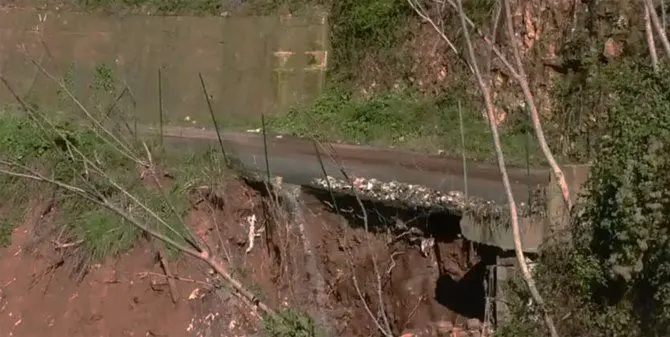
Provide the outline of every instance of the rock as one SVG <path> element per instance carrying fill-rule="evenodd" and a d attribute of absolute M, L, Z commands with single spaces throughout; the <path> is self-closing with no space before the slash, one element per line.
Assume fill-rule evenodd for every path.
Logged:
<path fill-rule="evenodd" d="M 621 44 L 616 41 L 612 38 L 608 38 L 605 42 L 604 45 L 603 56 L 608 60 L 612 60 L 618 58 L 623 52 L 623 48 Z"/>
<path fill-rule="evenodd" d="M 470 337 L 467 335 L 469 335 L 467 331 L 462 328 L 456 327 L 452 330 L 452 335 L 450 336 L 457 337 Z"/>
<path fill-rule="evenodd" d="M 471 318 L 466 321 L 466 326 L 467 330 L 480 330 L 481 328 L 481 321 L 476 318 Z"/>
<path fill-rule="evenodd" d="M 452 323 L 448 321 L 439 321 L 435 323 L 436 331 L 436 335 L 440 337 L 450 337 L 453 329 L 454 328 Z"/>

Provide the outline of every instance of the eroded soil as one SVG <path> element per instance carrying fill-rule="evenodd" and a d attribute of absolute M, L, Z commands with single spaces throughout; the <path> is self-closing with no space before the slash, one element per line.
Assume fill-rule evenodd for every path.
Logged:
<path fill-rule="evenodd" d="M 412 333 L 423 336 L 445 335 L 467 335 L 463 330 L 467 325 L 476 330 L 472 318 L 481 316 L 479 300 L 483 295 L 477 281 L 469 283 L 468 278 L 477 278 L 479 259 L 456 233 L 437 235 L 434 248 L 422 251 L 419 243 L 393 239 L 397 234 L 371 234 L 348 224 L 319 200 L 308 195 L 302 198 L 302 214 L 297 218 L 241 181 L 231 180 L 223 195 L 202 188 L 193 194 L 192 207 L 185 218 L 199 238 L 221 257 L 232 276 L 240 281 L 262 301 L 276 310 L 290 307 L 308 313 L 332 335 L 361 336 L 379 335 L 377 325 L 370 315 L 377 315 L 382 297 L 386 319 L 378 319 L 379 325 L 392 327 L 394 335 Z M 39 230 L 49 226 L 58 208 L 48 197 L 40 196 L 32 201 L 24 221 L 13 233 L 11 246 L 0 251 L 0 335 L 17 337 L 60 336 L 260 336 L 261 316 L 254 306 L 224 286 L 205 264 L 184 255 L 168 261 L 175 287 L 170 287 L 153 243 L 143 238 L 130 251 L 87 266 L 83 272 L 67 252 L 77 248 L 77 242 L 70 243 L 53 231 Z"/>

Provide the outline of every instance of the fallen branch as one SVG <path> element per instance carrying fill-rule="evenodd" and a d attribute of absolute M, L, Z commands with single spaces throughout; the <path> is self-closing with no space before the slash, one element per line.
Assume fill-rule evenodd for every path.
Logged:
<path fill-rule="evenodd" d="M 105 169 L 101 168 L 93 161 L 83 154 L 75 144 L 45 116 L 41 115 L 35 110 L 27 105 L 15 92 L 4 76 L 0 73 L 0 78 L 26 112 L 32 116 L 37 123 L 45 123 L 39 126 L 44 130 L 49 129 L 63 139 L 70 151 L 77 155 L 83 164 L 94 173 L 98 175 L 147 213 L 161 225 L 166 227 L 180 238 L 186 241 L 187 245 L 171 238 L 141 221 L 121 207 L 107 198 L 84 179 L 81 180 L 88 188 L 78 187 L 46 176 L 32 169 L 21 164 L 5 160 L 0 160 L 0 165 L 5 166 L 0 169 L 1 174 L 47 183 L 68 191 L 113 212 L 138 229 L 188 255 L 205 262 L 235 290 L 262 311 L 276 318 L 276 312 L 260 300 L 240 282 L 231 276 L 221 261 L 209 251 L 204 249 L 197 243 L 184 237 L 144 203 L 125 189 L 107 173 Z M 111 145 L 115 149 L 119 151 L 118 147 Z M 135 158 L 128 158 L 136 162 Z M 145 168 L 148 164 L 142 163 Z M 107 140 L 108 144 L 113 142 Z M 122 155 L 127 156 L 120 151 Z"/>
<path fill-rule="evenodd" d="M 111 202 L 105 198 L 98 198 L 83 189 L 46 177 L 37 172 L 18 164 L 0 160 L 0 164 L 22 168 L 28 172 L 27 174 L 4 169 L 0 169 L 0 174 L 4 174 L 16 177 L 49 183 L 78 195 L 83 198 L 107 209 L 120 216 L 139 229 L 147 233 L 153 237 L 177 249 L 182 252 L 205 262 L 231 286 L 260 309 L 266 313 L 274 316 L 276 312 L 258 299 L 257 296 L 247 289 L 238 281 L 231 276 L 221 262 L 214 256 L 210 255 L 208 251 L 199 251 L 179 243 L 144 224 L 118 206 Z"/>
<path fill-rule="evenodd" d="M 79 245 L 85 241 L 80 239 L 74 242 L 61 243 L 60 241 L 56 240 L 51 240 L 51 242 L 55 245 L 55 249 L 58 250 L 65 249 L 78 246 Z"/>
<path fill-rule="evenodd" d="M 176 304 L 179 300 L 179 296 L 176 284 L 173 275 L 170 270 L 169 265 L 165 257 L 165 253 L 161 247 L 156 247 L 157 254 L 162 267 L 166 276 L 170 291 L 172 300 L 172 302 Z"/>
<path fill-rule="evenodd" d="M 141 272 L 137 273 L 137 274 L 140 279 L 141 279 L 145 278 L 151 275 L 153 276 L 170 278 L 171 279 L 184 282 L 197 284 L 206 286 L 211 287 L 215 287 L 215 285 L 211 283 L 203 281 L 196 280 L 194 279 L 181 277 L 173 275 L 168 276 L 168 275 L 156 273 L 154 272 Z"/>

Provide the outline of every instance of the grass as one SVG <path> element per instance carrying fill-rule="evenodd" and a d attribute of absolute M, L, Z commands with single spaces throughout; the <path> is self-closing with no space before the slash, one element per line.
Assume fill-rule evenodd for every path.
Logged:
<path fill-rule="evenodd" d="M 187 195 L 191 188 L 205 183 L 214 188 L 220 188 L 220 184 L 227 171 L 221 168 L 223 160 L 214 150 L 192 153 L 185 159 L 182 153 L 157 151 L 164 154 L 153 159 L 160 169 L 166 168 L 175 179 L 162 189 L 142 183 L 136 164 L 102 141 L 98 134 L 91 130 L 64 123 L 56 124 L 54 128 L 60 132 L 51 132 L 44 124 L 29 118 L 3 113 L 0 117 L 0 160 L 26 166 L 54 180 L 86 190 L 112 202 L 150 228 L 160 230 L 161 234 L 183 244 L 190 233 L 182 220 L 188 209 Z M 107 257 L 116 256 L 134 246 L 142 231 L 117 213 L 62 188 L 56 200 L 58 213 L 55 222 L 60 242 L 80 242 L 84 254 L 77 257 L 85 264 L 100 261 Z M 2 183 L 0 209 L 12 209 L 11 212 L 0 213 L 0 244 L 9 245 L 11 232 L 21 222 L 22 213 L 14 205 L 25 205 L 31 198 L 41 196 L 49 185 L 45 183 L 35 183 L 35 188 L 26 188 L 26 182 L 30 181 L 1 174 Z M 263 321 L 263 328 L 266 336 L 316 336 L 318 327 L 310 317 L 291 308 L 268 316 Z M 89 172 L 87 166 L 77 159 L 77 150 L 105 171 L 119 186 L 114 186 L 108 179 L 96 179 L 94 169 Z M 160 225 L 157 220 L 138 208 L 139 202 L 129 200 L 132 194 L 167 223 Z M 176 257 L 180 250 L 165 243 L 168 256 Z M 252 282 L 250 290 L 262 300 L 260 288 Z M 68 140 L 74 147 L 63 146 L 60 133 L 65 134 Z M 7 169 L 15 166 L 4 164 L 0 168 Z"/>
<path fill-rule="evenodd" d="M 211 151 L 189 154 L 186 159 L 180 154 L 169 152 L 152 160 L 176 178 L 161 190 L 144 184 L 140 179 L 140 173 L 135 163 L 106 144 L 91 130 L 75 127 L 66 123 L 59 123 L 56 127 L 67 135 L 85 155 L 105 168 L 106 173 L 128 192 L 135 196 L 168 223 L 177 232 L 169 231 L 167 226 L 158 226 L 155 219 L 138 209 L 129 211 L 136 217 L 162 231 L 173 239 L 186 236 L 186 229 L 181 220 L 188 208 L 188 193 L 191 187 L 201 184 L 220 184 L 226 173 L 217 162 L 216 155 Z M 73 159 L 72 151 L 63 147 L 56 134 L 40 128 L 38 124 L 27 118 L 5 113 L 0 115 L 0 159 L 28 166 L 54 178 L 77 187 L 88 186 L 124 208 L 138 207 L 125 194 L 105 180 L 93 178 L 86 166 Z M 122 252 L 132 247 L 140 233 L 138 229 L 107 209 L 64 191 L 57 194 L 59 208 L 57 223 L 64 226 L 64 232 L 74 241 L 81 241 L 89 254 L 96 261 Z M 49 186 L 32 183 L 26 184 L 27 180 L 0 174 L 1 194 L 0 209 L 4 210 L 0 215 L 0 245 L 8 245 L 11 232 L 21 221 L 25 207 L 30 198 L 39 195 L 38 188 L 44 189 Z M 166 246 L 167 253 L 176 253 L 171 247 Z"/>
<path fill-rule="evenodd" d="M 263 321 L 262 332 L 264 336 L 287 337 L 310 337 L 325 336 L 325 334 L 310 316 L 290 308 L 278 312 L 278 317 L 274 318 L 265 318 Z"/>
<path fill-rule="evenodd" d="M 456 94 L 450 94 L 434 99 L 425 99 L 417 95 L 407 94 L 387 94 L 366 99 L 354 98 L 345 92 L 334 90 L 324 94 L 311 103 L 296 107 L 283 116 L 269 117 L 268 127 L 274 131 L 321 140 L 336 140 L 381 146 L 393 146 L 434 153 L 439 151 L 450 157 L 460 157 L 462 152 L 459 118 L 459 105 L 462 112 L 466 144 L 465 153 L 468 160 L 488 162 L 494 163 L 495 159 L 490 131 L 476 104 Z M 529 129 L 524 119 L 506 124 L 501 130 L 502 141 L 509 165 L 525 166 L 528 162 L 532 165 L 544 164 L 544 158 L 532 135 L 526 133 Z"/>

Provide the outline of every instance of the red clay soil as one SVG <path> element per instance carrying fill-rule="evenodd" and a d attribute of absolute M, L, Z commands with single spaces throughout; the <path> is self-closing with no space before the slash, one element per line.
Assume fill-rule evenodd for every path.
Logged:
<path fill-rule="evenodd" d="M 437 263 L 434 252 L 424 257 L 417 246 L 404 243 L 388 244 L 387 237 L 374 235 L 346 226 L 339 217 L 313 201 L 309 201 L 303 226 L 288 225 L 292 221 L 258 193 L 241 182 L 232 180 L 221 195 L 203 188 L 191 199 L 192 208 L 186 216 L 187 222 L 202 240 L 223 259 L 231 274 L 275 310 L 291 307 L 308 313 L 319 321 L 328 325 L 331 335 L 366 336 L 379 335 L 375 324 L 364 307 L 360 294 L 374 313 L 378 308 L 378 279 L 380 283 L 388 319 L 396 335 L 410 331 L 416 336 L 466 336 L 453 326 L 464 325 L 467 318 L 440 304 L 434 297 L 441 270 L 449 270 L 455 279 L 462 277 L 470 265 L 463 255 L 463 242 L 459 239 L 436 243 L 443 262 Z M 48 226 L 58 208 L 45 199 L 36 199 L 31 204 L 25 220 L 13 233 L 11 246 L 0 251 L 0 337 L 182 336 L 189 337 L 248 336 L 257 335 L 261 325 L 260 316 L 252 306 L 225 288 L 213 286 L 217 278 L 206 266 L 188 257 L 181 257 L 169 262 L 172 274 L 179 279 L 176 283 L 177 303 L 173 303 L 167 279 L 150 243 L 143 239 L 127 253 L 89 266 L 80 281 L 72 277 L 76 262 L 70 260 L 65 252 L 77 247 L 63 247 L 63 241 L 37 236 L 40 227 Z M 378 278 L 372 265 L 371 250 L 374 254 L 380 274 Z M 254 246 L 250 249 L 249 230 L 254 223 Z M 317 273 L 325 283 L 320 289 L 314 288 Z M 310 270 L 310 261 L 316 261 L 316 270 Z"/>
<path fill-rule="evenodd" d="M 246 305 L 231 297 L 218 300 L 219 295 L 212 292 L 211 280 L 205 266 L 188 257 L 169 262 L 172 275 L 181 279 L 176 284 L 178 303 L 173 303 L 168 283 L 161 265 L 149 243 L 144 239 L 132 249 L 118 257 L 110 258 L 99 264 L 92 264 L 80 283 L 72 277 L 72 261 L 63 261 L 64 252 L 48 239 L 42 240 L 36 236 L 36 226 L 46 226 L 50 219 L 49 201 L 37 200 L 32 202 L 24 222 L 13 231 L 11 247 L 0 250 L 0 336 L 29 337 L 54 336 L 90 337 L 95 336 L 221 336 L 219 326 L 232 336 L 244 336 L 254 332 L 259 320 Z"/>

